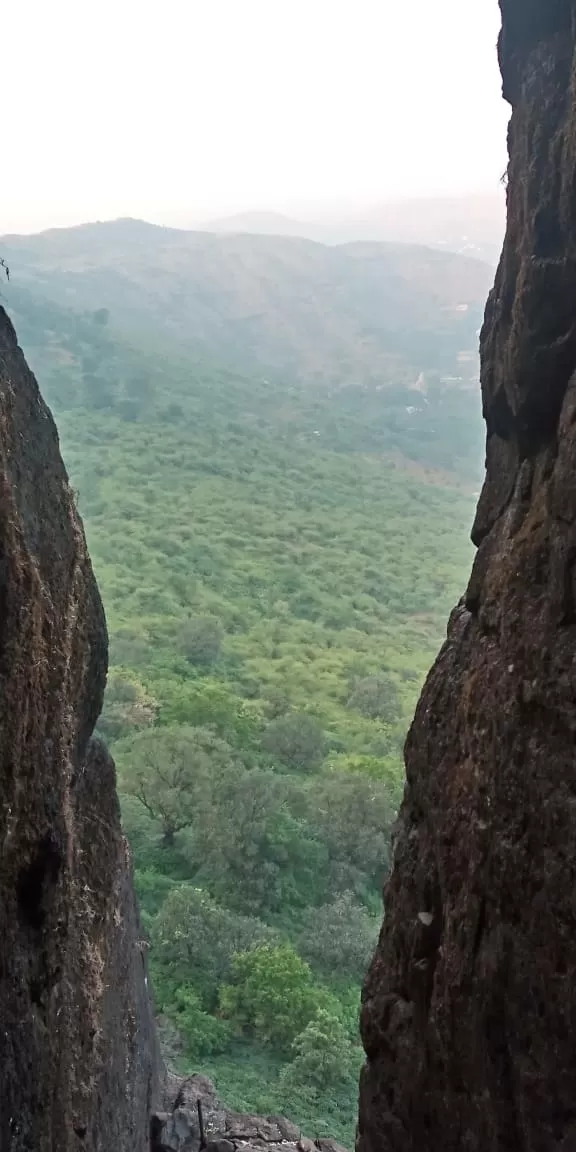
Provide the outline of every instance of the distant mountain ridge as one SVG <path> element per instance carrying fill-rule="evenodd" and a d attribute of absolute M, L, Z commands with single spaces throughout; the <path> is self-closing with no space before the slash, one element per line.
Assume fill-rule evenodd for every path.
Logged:
<path fill-rule="evenodd" d="M 428 370 L 458 381 L 474 375 L 478 328 L 493 274 L 491 267 L 471 258 L 415 245 L 361 242 L 332 247 L 301 238 L 242 234 L 223 235 L 166 228 L 131 219 L 53 230 L 34 236 L 4 236 L 1 250 L 12 271 L 12 284 L 39 292 L 54 303 L 82 310 L 109 308 L 112 320 L 137 339 L 169 343 L 201 359 L 207 358 L 241 371 L 278 373 L 289 378 L 333 384 L 406 385 Z"/>
<path fill-rule="evenodd" d="M 383 202 L 363 211 L 303 220 L 292 218 L 281 213 L 249 211 L 210 221 L 205 224 L 205 230 L 220 233 L 243 232 L 254 234 L 297 236 L 328 244 L 337 244 L 361 241 L 422 244 L 475 257 L 495 265 L 499 258 L 505 226 L 505 204 L 503 195 L 479 195 L 470 197 L 434 198 L 417 198 Z"/>
<path fill-rule="evenodd" d="M 213 233 L 246 233 L 254 235 L 291 236 L 323 243 L 330 243 L 331 232 L 329 227 L 323 228 L 322 224 L 309 221 L 302 221 L 278 212 L 252 210 L 210 220 L 200 230 Z"/>

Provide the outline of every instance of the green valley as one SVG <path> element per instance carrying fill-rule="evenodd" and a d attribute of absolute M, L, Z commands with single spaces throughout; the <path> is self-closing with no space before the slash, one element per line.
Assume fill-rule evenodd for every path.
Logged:
<path fill-rule="evenodd" d="M 332 256 L 329 284 L 322 251 L 304 255 L 301 241 L 259 239 L 256 255 L 244 237 L 242 272 L 230 280 L 230 249 L 218 279 L 205 249 L 191 300 L 190 270 L 171 235 L 157 251 L 149 237 L 130 229 L 88 252 L 75 229 L 42 244 L 42 237 L 12 239 L 7 249 L 14 275 L 4 293 L 27 356 L 57 420 L 65 459 L 78 500 L 108 619 L 111 669 L 99 730 L 116 758 L 125 827 L 131 841 L 163 1042 L 177 1066 L 208 1072 L 232 1107 L 289 1114 L 309 1131 L 352 1140 L 359 1054 L 357 1023 L 360 983 L 381 923 L 381 887 L 391 858 L 392 831 L 402 791 L 402 745 L 423 679 L 442 640 L 447 614 L 462 593 L 470 564 L 469 526 L 481 474 L 482 434 L 473 355 L 487 272 L 470 260 L 439 254 L 393 246 L 394 271 L 376 330 L 369 285 L 386 252 Z M 302 287 L 312 260 L 322 266 L 308 302 Z M 262 284 L 262 250 L 274 284 Z M 259 323 L 246 318 L 257 295 Z M 453 311 L 468 292 L 466 310 Z"/>

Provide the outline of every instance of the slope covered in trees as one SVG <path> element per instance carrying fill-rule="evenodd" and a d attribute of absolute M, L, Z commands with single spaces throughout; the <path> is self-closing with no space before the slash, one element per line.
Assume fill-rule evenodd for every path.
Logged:
<path fill-rule="evenodd" d="M 233 1106 L 289 1114 L 310 1130 L 351 1139 L 360 1053 L 357 1036 L 358 986 L 378 928 L 381 890 L 402 781 L 401 746 L 423 677 L 438 647 L 449 607 L 460 593 L 469 561 L 468 530 L 481 455 L 479 415 L 468 391 L 442 382 L 439 363 L 429 360 L 426 394 L 407 391 L 404 377 L 386 376 L 385 387 L 324 386 L 286 373 L 272 376 L 234 372 L 175 343 L 133 347 L 103 292 L 99 309 L 71 312 L 17 281 L 9 289 L 23 343 L 57 417 L 65 457 L 79 501 L 108 617 L 112 665 L 100 727 L 118 763 L 125 826 L 132 843 L 165 1045 L 179 1063 L 208 1071 Z"/>
<path fill-rule="evenodd" d="M 492 267 L 477 260 L 416 245 L 360 243 L 331 247 L 296 238 L 240 235 L 229 236 L 162 228 L 134 220 L 121 220 L 23 237 L 4 237 L 1 248 L 11 267 L 15 286 L 31 287 L 61 305 L 94 310 L 106 305 L 115 319 L 140 343 L 148 345 L 152 331 L 167 344 L 179 345 L 200 362 L 215 361 L 233 371 L 279 376 L 282 383 L 370 386 L 414 385 L 423 370 L 468 379 L 471 362 L 458 357 L 474 356 L 483 306 L 493 276 Z"/>

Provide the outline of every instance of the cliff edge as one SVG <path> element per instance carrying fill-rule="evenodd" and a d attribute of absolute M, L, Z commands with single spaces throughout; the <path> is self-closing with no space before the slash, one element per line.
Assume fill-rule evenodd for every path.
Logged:
<path fill-rule="evenodd" d="M 500 0 L 503 25 L 499 45 L 504 95 L 514 109 L 509 132 L 508 219 L 506 239 L 481 338 L 483 406 L 487 429 L 487 473 L 472 535 L 478 550 L 466 597 L 451 616 L 447 640 L 427 680 L 406 745 L 407 786 L 400 819 L 394 869 L 386 891 L 386 921 L 363 995 L 362 1028 L 367 1062 L 362 1076 L 358 1152 L 541 1152 L 576 1149 L 576 407 L 576 3 L 572 0 Z"/>
<path fill-rule="evenodd" d="M 80 520 L 60 456 L 56 428 L 22 355 L 8 317 L 0 307 L 0 1152 L 142 1152 L 149 1147 L 149 1115 L 154 1093 L 154 1035 L 147 994 L 145 966 L 132 887 L 129 853 L 120 829 L 114 767 L 105 749 L 90 739 L 101 706 L 107 666 L 107 631 Z"/>

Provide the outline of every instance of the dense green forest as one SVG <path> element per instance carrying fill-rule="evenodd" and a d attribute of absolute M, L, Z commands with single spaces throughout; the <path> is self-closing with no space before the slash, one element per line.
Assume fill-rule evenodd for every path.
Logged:
<path fill-rule="evenodd" d="M 165 1051 L 178 1066 L 208 1072 L 232 1107 L 289 1114 L 309 1132 L 352 1140 L 360 1052 L 357 1028 L 360 983 L 380 925 L 382 883 L 390 860 L 391 834 L 402 788 L 402 744 L 421 683 L 443 636 L 447 614 L 462 591 L 470 561 L 468 533 L 481 456 L 480 413 L 469 391 L 443 388 L 432 363 L 425 404 L 416 404 L 402 381 L 377 388 L 315 388 L 290 377 L 235 374 L 176 345 L 130 344 L 106 308 L 76 314 L 17 284 L 8 302 L 22 343 L 57 419 L 63 451 L 82 514 L 108 617 L 111 668 L 100 728 L 117 761 L 125 827 L 131 843 Z"/>

